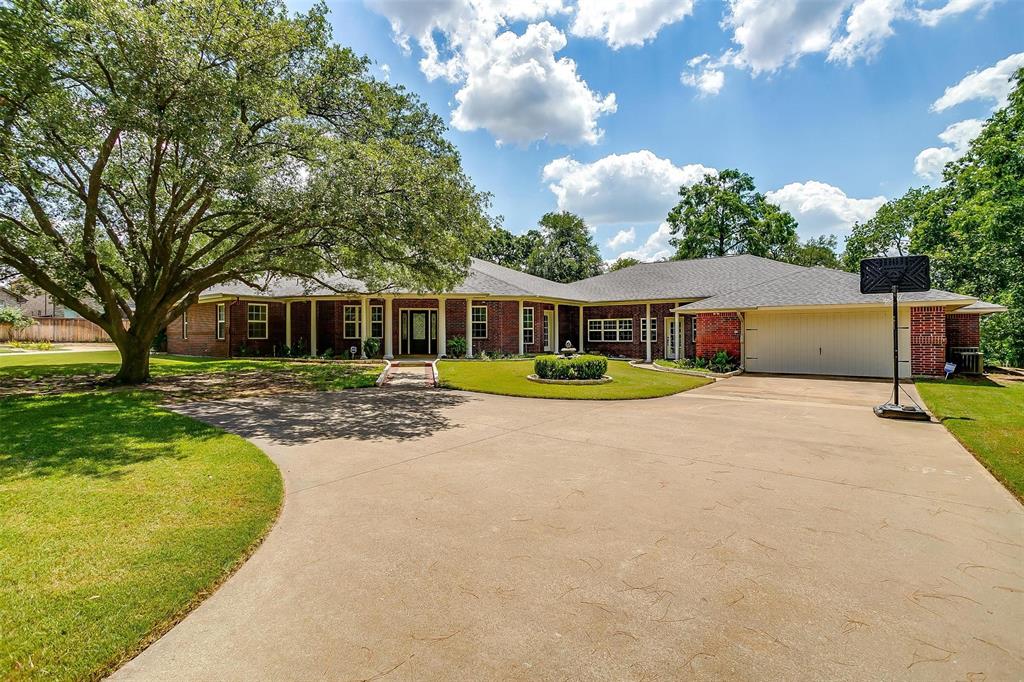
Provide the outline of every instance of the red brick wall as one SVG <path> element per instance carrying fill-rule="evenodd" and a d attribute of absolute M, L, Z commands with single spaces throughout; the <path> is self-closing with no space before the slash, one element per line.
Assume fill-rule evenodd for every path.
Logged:
<path fill-rule="evenodd" d="M 487 305 L 488 315 L 487 339 L 473 339 L 473 352 L 475 356 L 482 351 L 491 352 L 517 354 L 519 334 L 518 301 L 483 301 L 475 300 L 474 305 Z"/>
<path fill-rule="evenodd" d="M 946 337 L 947 347 L 978 347 L 980 343 L 980 316 L 972 314 L 950 314 L 945 317 Z"/>
<path fill-rule="evenodd" d="M 696 357 L 711 357 L 720 350 L 724 350 L 734 358 L 740 358 L 741 332 L 741 325 L 738 313 L 726 312 L 728 313 L 697 313 L 697 330 Z"/>
<path fill-rule="evenodd" d="M 455 337 L 466 337 L 466 307 L 464 299 L 450 299 L 446 301 L 446 335 L 449 340 Z"/>
<path fill-rule="evenodd" d="M 942 375 L 945 361 L 946 341 L 946 319 L 944 307 L 939 306 L 911 307 L 910 343 L 911 347 L 911 374 L 916 375 Z"/>
<path fill-rule="evenodd" d="M 188 309 L 188 339 L 182 338 L 182 317 L 178 317 L 167 326 L 168 346 L 168 352 L 175 354 L 222 357 L 228 357 L 228 344 L 227 337 L 230 331 L 226 329 L 225 340 L 216 340 L 216 303 L 191 305 Z M 226 308 L 226 319 L 229 319 Z M 225 306 L 231 306 L 229 301 Z"/>

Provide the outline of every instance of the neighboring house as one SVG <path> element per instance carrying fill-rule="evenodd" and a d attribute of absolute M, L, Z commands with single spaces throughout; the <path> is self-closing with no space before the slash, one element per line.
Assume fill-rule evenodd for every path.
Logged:
<path fill-rule="evenodd" d="M 860 294 L 858 275 L 821 268 L 807 268 L 747 255 L 642 264 L 565 285 L 475 259 L 463 284 L 447 293 L 367 292 L 362 282 L 341 279 L 330 282 L 334 289 L 305 290 L 297 281 L 281 280 L 264 291 L 241 285 L 226 284 L 203 292 L 198 302 L 167 328 L 169 352 L 227 357 L 244 352 L 270 355 L 289 345 L 322 354 L 328 347 L 340 356 L 369 336 L 381 339 L 385 358 L 407 355 L 441 356 L 453 336 L 467 337 L 470 356 L 481 353 L 531 354 L 559 349 L 567 340 L 580 350 L 644 359 L 685 357 L 706 357 L 724 349 L 749 371 L 881 377 L 892 374 L 891 296 Z M 900 295 L 901 375 L 941 375 L 948 347 L 978 346 L 979 316 L 1006 309 L 966 296 L 937 290 Z"/>
<path fill-rule="evenodd" d="M 49 294 L 44 292 L 40 292 L 28 296 L 24 303 L 20 307 L 25 314 L 33 317 L 52 318 L 60 318 L 71 319 L 80 318 L 80 315 L 57 301 Z"/>
<path fill-rule="evenodd" d="M 21 309 L 22 305 L 26 302 L 26 298 L 5 287 L 0 287 L 0 307 L 8 307 Z"/>

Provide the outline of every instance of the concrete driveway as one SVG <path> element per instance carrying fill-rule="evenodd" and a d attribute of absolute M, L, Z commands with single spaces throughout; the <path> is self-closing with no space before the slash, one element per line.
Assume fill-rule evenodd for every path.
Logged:
<path fill-rule="evenodd" d="M 868 408 L 886 397 L 885 383 L 743 376 L 668 398 L 627 402 L 542 401 L 426 389 L 392 389 L 192 405 L 182 411 L 252 438 L 284 471 L 287 495 L 282 517 L 261 548 L 216 594 L 115 676 L 122 679 L 310 680 L 509 679 L 1017 679 L 1024 676 L 1024 514 L 1020 505 L 939 425 L 878 420 Z"/>

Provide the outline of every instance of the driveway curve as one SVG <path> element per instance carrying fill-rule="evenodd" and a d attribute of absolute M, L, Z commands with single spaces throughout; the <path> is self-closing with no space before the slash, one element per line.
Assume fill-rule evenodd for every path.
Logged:
<path fill-rule="evenodd" d="M 1020 505 L 939 425 L 878 420 L 869 409 L 887 395 L 884 383 L 742 376 L 674 396 L 631 402 L 547 401 L 412 387 L 194 404 L 180 411 L 250 438 L 273 458 L 285 475 L 286 501 L 279 522 L 250 561 L 187 618 L 113 676 L 122 680 L 679 679 L 1016 679 L 1024 675 L 1024 514 Z"/>

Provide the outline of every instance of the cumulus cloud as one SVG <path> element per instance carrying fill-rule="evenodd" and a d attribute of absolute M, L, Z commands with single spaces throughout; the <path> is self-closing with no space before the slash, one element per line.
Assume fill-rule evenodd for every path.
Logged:
<path fill-rule="evenodd" d="M 960 158 L 967 152 L 970 142 L 980 134 L 984 126 L 985 122 L 979 119 L 968 119 L 950 125 L 937 137 L 947 144 L 941 147 L 934 147 L 928 148 L 919 153 L 915 159 L 914 168 L 916 174 L 926 179 L 933 180 L 939 179 L 946 164 Z"/>
<path fill-rule="evenodd" d="M 655 37 L 662 27 L 682 20 L 693 12 L 693 0 L 579 0 L 575 16 L 570 28 L 572 35 L 602 39 L 611 47 L 617 50 L 626 46 L 638 46 Z"/>
<path fill-rule="evenodd" d="M 859 59 L 869 59 L 877 55 L 886 39 L 892 36 L 895 32 L 892 26 L 893 21 L 907 15 L 904 0 L 864 0 L 852 8 L 846 21 L 846 34 L 830 46 L 827 60 L 841 62 L 851 65 Z"/>
<path fill-rule="evenodd" d="M 550 182 L 549 187 L 557 199 L 558 208 L 582 215 L 590 224 L 641 223 L 664 219 L 671 207 L 676 203 L 679 186 L 695 184 L 708 173 L 716 173 L 715 169 L 696 164 L 677 166 L 667 159 L 660 158 L 647 149 L 635 152 L 609 155 L 590 163 L 582 163 L 569 157 L 557 158 L 543 168 L 543 179 Z"/>
<path fill-rule="evenodd" d="M 1019 68 L 1024 67 L 1024 52 L 1009 55 L 990 67 L 969 74 L 956 84 L 946 88 L 942 96 L 930 106 L 933 111 L 940 112 L 968 101 L 977 100 L 991 100 L 994 110 L 1007 105 L 1009 93 L 1012 89 L 1011 77 Z"/>
<path fill-rule="evenodd" d="M 671 234 L 668 222 L 662 222 L 656 230 L 649 236 L 641 246 L 636 249 L 623 252 L 616 258 L 635 258 L 642 262 L 650 262 L 667 258 L 675 254 L 675 249 L 670 245 Z"/>
<path fill-rule="evenodd" d="M 456 107 L 452 114 L 452 126 L 465 131 L 488 129 L 499 143 L 525 144 L 539 139 L 568 144 L 596 144 L 604 132 L 598 126 L 599 117 L 616 111 L 615 95 L 595 93 L 579 75 L 575 61 L 555 54 L 566 47 L 566 36 L 550 23 L 539 19 L 568 11 L 561 0 L 435 0 L 431 2 L 410 2 L 406 0 L 366 0 L 369 7 L 389 18 L 395 41 L 410 53 L 413 40 L 423 53 L 418 66 L 429 80 L 441 78 L 460 86 L 455 95 Z M 538 22 L 529 24 L 521 35 L 507 29 L 509 24 L 516 21 Z"/>
<path fill-rule="evenodd" d="M 687 64 L 687 69 L 682 72 L 680 79 L 683 84 L 697 89 L 700 97 L 717 95 L 725 84 L 725 74 L 721 67 L 728 63 L 728 59 L 724 60 L 712 60 L 709 55 L 705 53 L 689 60 Z"/>
<path fill-rule="evenodd" d="M 934 27 L 946 19 L 972 10 L 985 11 L 992 6 L 992 0 L 949 0 L 943 6 L 934 8 L 917 8 L 916 17 L 921 24 L 928 27 Z"/>
<path fill-rule="evenodd" d="M 634 227 L 629 227 L 628 229 L 620 230 L 611 238 L 607 242 L 607 246 L 613 249 L 618 249 L 628 244 L 632 244 L 635 240 L 636 234 Z"/>
<path fill-rule="evenodd" d="M 801 237 L 806 239 L 829 234 L 843 235 L 848 233 L 855 222 L 862 222 L 871 218 L 886 200 L 884 196 L 862 199 L 849 198 L 842 190 L 829 184 L 815 181 L 789 183 L 778 190 L 766 192 L 766 198 L 792 214 L 798 220 Z"/>

